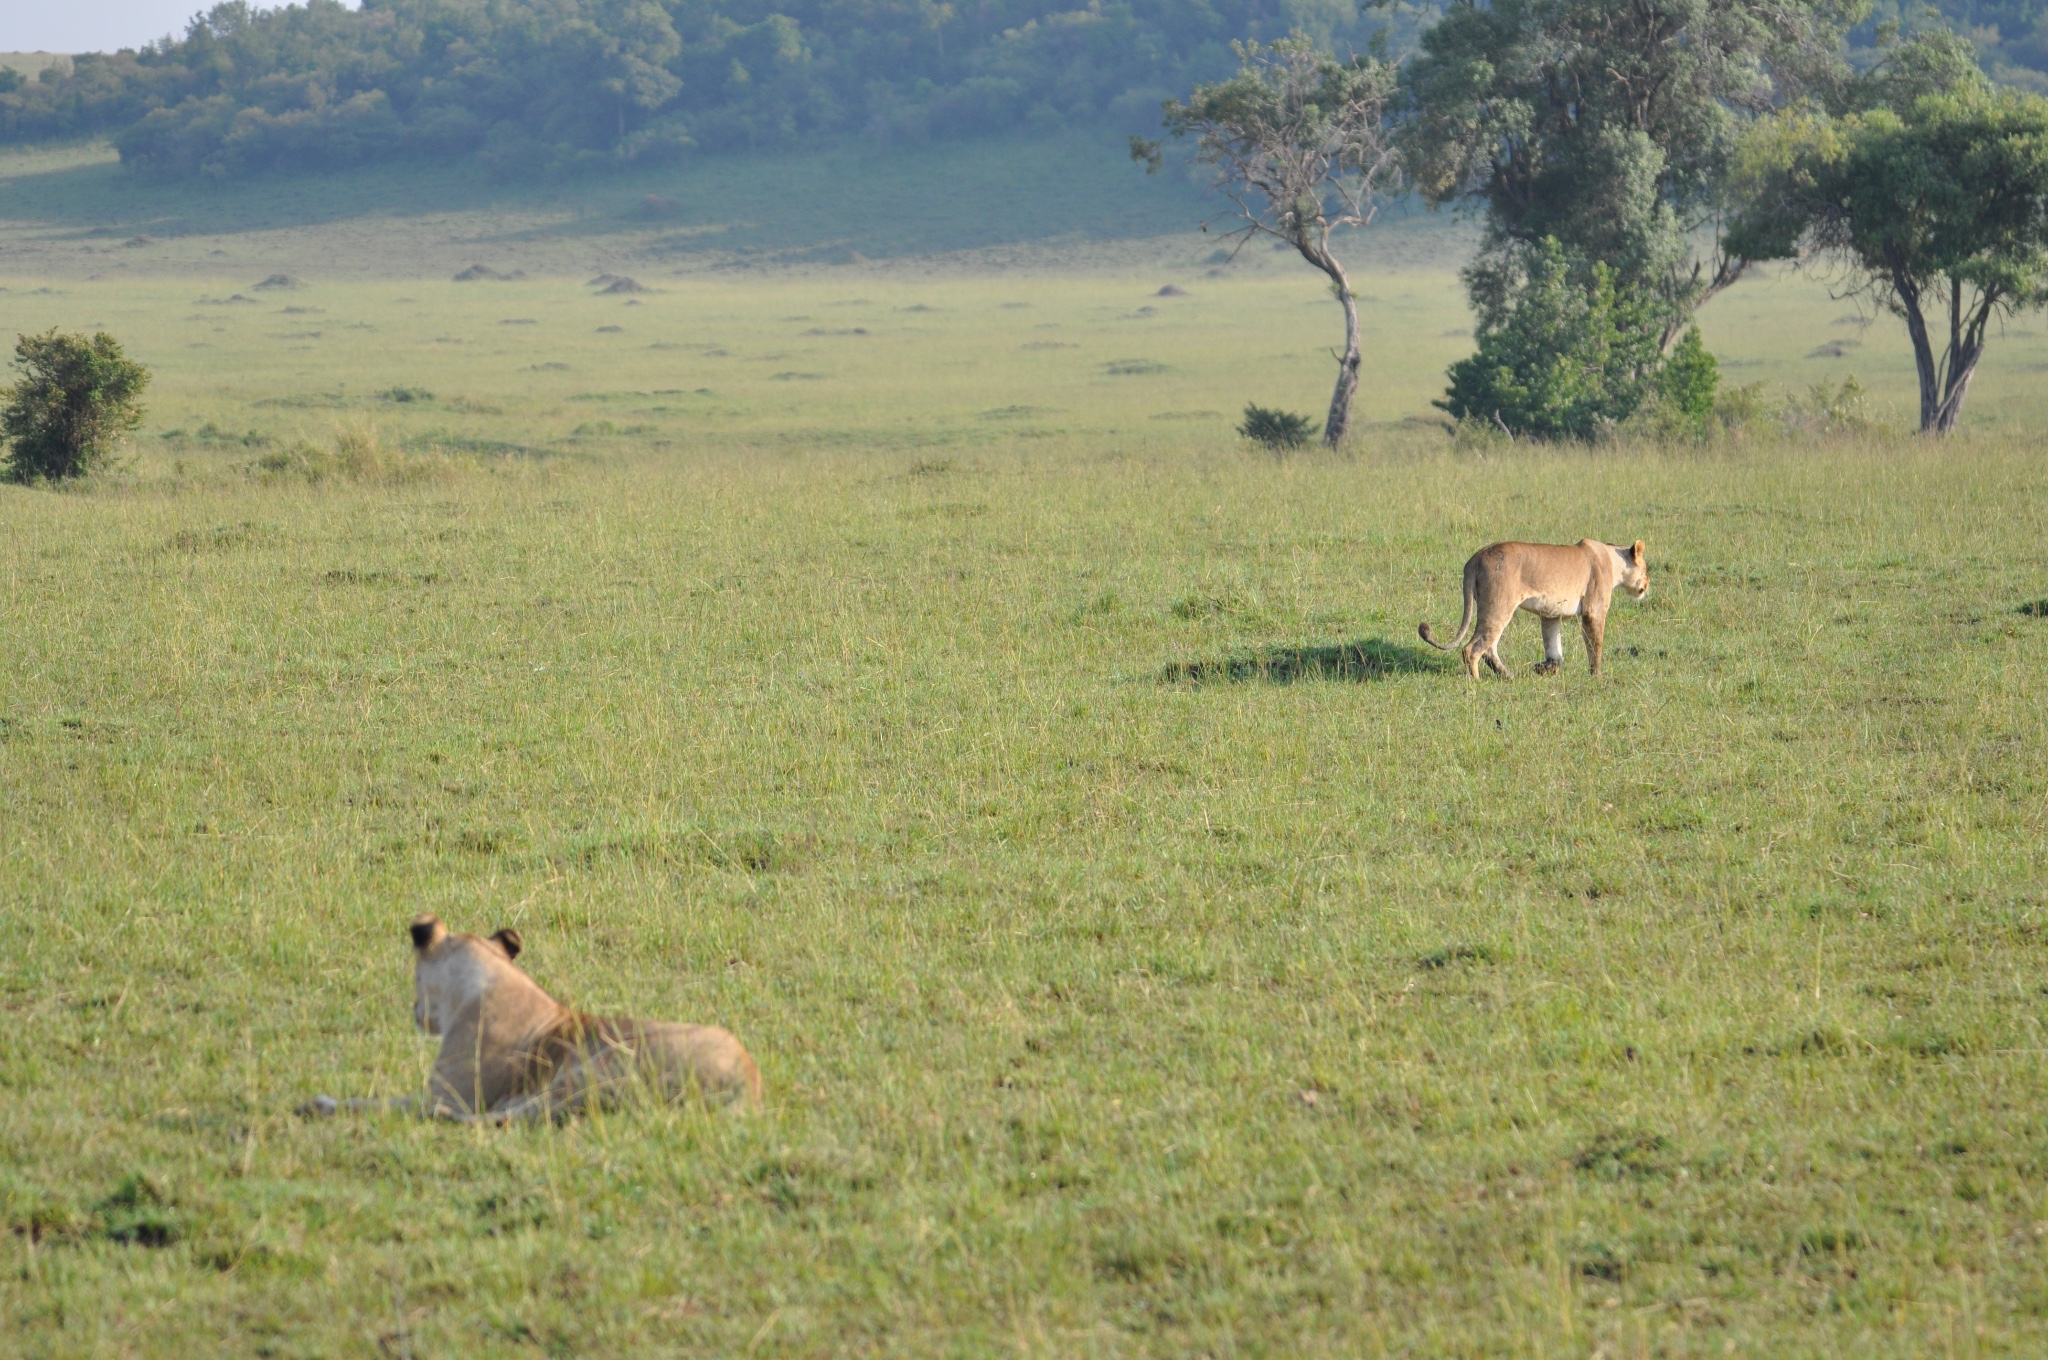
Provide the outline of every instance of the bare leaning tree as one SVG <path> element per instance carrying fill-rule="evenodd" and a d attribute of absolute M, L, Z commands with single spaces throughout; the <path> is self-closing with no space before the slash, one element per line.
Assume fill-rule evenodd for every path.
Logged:
<path fill-rule="evenodd" d="M 1186 101 L 1166 101 L 1163 122 L 1172 137 L 1194 139 L 1198 161 L 1217 167 L 1216 186 L 1235 206 L 1242 225 L 1225 234 L 1237 237 L 1237 249 L 1263 234 L 1284 242 L 1326 275 L 1345 315 L 1346 341 L 1323 435 L 1326 446 L 1337 447 L 1348 432 L 1361 361 L 1358 307 L 1343 267 L 1329 246 L 1333 231 L 1364 227 L 1373 221 L 1382 195 L 1398 186 L 1400 172 L 1391 119 L 1397 88 L 1395 67 L 1371 55 L 1340 61 L 1299 34 L 1266 47 L 1253 43 L 1233 44 L 1241 64 L 1239 74 L 1219 84 L 1198 86 Z M 1164 158 L 1160 142 L 1132 137 L 1130 154 L 1154 173 Z"/>

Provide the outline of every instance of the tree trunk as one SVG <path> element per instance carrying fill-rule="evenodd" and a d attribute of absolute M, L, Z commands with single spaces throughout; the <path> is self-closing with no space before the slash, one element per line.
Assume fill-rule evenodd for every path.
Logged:
<path fill-rule="evenodd" d="M 1903 270 L 1894 268 L 1893 285 L 1899 306 L 1905 318 L 1914 350 L 1920 390 L 1920 429 L 1922 433 L 1934 432 L 1941 404 L 1938 366 L 1921 308 L 1919 289 Z"/>
<path fill-rule="evenodd" d="M 1952 432 L 1958 422 L 1974 372 L 1983 351 L 1980 344 L 1955 359 L 1948 377 L 1947 390 L 1936 414 L 1933 432 L 1941 434 Z"/>
<path fill-rule="evenodd" d="M 1304 246 L 1301 253 L 1331 278 L 1334 290 L 1344 310 L 1346 327 L 1345 347 L 1332 396 L 1323 437 L 1326 446 L 1335 449 L 1341 445 L 1348 433 L 1361 362 L 1360 330 L 1355 297 L 1348 285 L 1348 278 L 1340 263 L 1327 250 Z"/>
<path fill-rule="evenodd" d="M 1719 293 L 1743 278 L 1752 267 L 1752 262 L 1746 260 L 1723 259 L 1706 286 L 1690 306 L 1667 322 L 1660 340 L 1660 354 L 1668 359 L 1683 335 L 1690 327 L 1698 310 Z"/>
<path fill-rule="evenodd" d="M 1960 301 L 1963 280 L 1952 277 L 1950 281 L 1951 299 L 1951 332 L 1941 404 L 1936 416 L 1935 432 L 1945 434 L 1951 432 L 1958 422 L 1970 384 L 1985 347 L 1985 328 L 1998 299 L 1997 290 L 1986 290 L 1979 295 L 1970 314 L 1966 319 Z"/>

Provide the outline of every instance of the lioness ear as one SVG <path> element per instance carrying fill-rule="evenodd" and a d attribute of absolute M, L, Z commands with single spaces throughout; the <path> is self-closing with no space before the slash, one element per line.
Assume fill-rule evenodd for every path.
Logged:
<path fill-rule="evenodd" d="M 523 947 L 523 941 L 517 929 L 506 927 L 494 932 L 489 938 L 500 944 L 509 959 L 516 959 Z"/>
<path fill-rule="evenodd" d="M 1636 540 L 1632 547 L 1631 552 L 1633 560 L 1640 564 L 1644 561 L 1646 549 L 1644 541 Z"/>
<path fill-rule="evenodd" d="M 416 951 L 424 953 L 446 937 L 447 929 L 438 918 L 430 914 L 422 914 L 414 919 L 410 927 L 411 940 Z"/>

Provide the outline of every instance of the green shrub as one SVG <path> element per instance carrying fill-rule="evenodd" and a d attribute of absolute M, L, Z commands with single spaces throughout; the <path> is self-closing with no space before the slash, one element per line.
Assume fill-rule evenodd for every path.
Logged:
<path fill-rule="evenodd" d="M 1719 377 L 1717 360 L 1705 347 L 1697 324 L 1690 327 L 1671 355 L 1666 358 L 1657 374 L 1657 393 L 1662 403 L 1677 416 L 1704 431 L 1715 412 Z"/>
<path fill-rule="evenodd" d="M 1527 277 L 1513 290 L 1499 315 L 1481 324 L 1477 353 L 1451 366 L 1449 392 L 1436 405 L 1463 422 L 1482 422 L 1515 434 L 1547 439 L 1589 439 L 1614 428 L 1649 403 L 1663 409 L 1670 423 L 1704 433 L 1718 382 L 1717 365 L 1693 328 L 1668 360 L 1659 353 L 1667 311 L 1651 294 L 1621 288 L 1605 263 L 1578 268 L 1555 239 L 1547 239 L 1533 252 Z"/>
<path fill-rule="evenodd" d="M 138 426 L 143 414 L 136 399 L 150 380 L 148 370 L 124 357 L 119 343 L 103 331 L 93 336 L 61 335 L 54 329 L 41 335 L 19 335 L 15 363 L 24 377 L 6 391 L 0 410 L 0 433 L 9 445 L 4 475 L 16 482 L 69 479 L 83 475 L 105 460 L 122 434 Z"/>
<path fill-rule="evenodd" d="M 1723 406 L 1718 397 L 1718 365 L 1713 355 L 1706 350 L 1696 325 L 1689 328 L 1672 353 L 1655 373 L 1647 396 L 1627 424 L 1630 429 L 1664 441 L 1704 439 L 1722 427 L 1733 429 L 1739 421 L 1725 420 Z M 1727 408 L 1731 412 L 1746 412 L 1756 396 L 1750 391 L 1744 399 Z"/>
<path fill-rule="evenodd" d="M 1769 412 L 1762 381 L 1719 390 L 1716 395 L 1714 405 L 1715 421 L 1729 434 L 1739 436 L 1761 424 Z"/>
<path fill-rule="evenodd" d="M 1784 422 L 1788 433 L 1830 435 L 1863 433 L 1873 425 L 1867 416 L 1864 390 L 1852 372 L 1845 376 L 1837 386 L 1824 380 L 1811 386 L 1803 396 L 1796 396 L 1791 399 L 1784 414 Z"/>
<path fill-rule="evenodd" d="M 1238 431 L 1243 437 L 1275 451 L 1303 447 L 1313 438 L 1315 427 L 1311 417 L 1248 403 Z"/>

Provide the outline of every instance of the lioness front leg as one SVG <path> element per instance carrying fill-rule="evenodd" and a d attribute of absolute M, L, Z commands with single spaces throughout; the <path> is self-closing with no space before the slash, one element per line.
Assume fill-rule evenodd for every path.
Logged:
<path fill-rule="evenodd" d="M 570 1111 L 554 1104 L 549 1091 L 544 1090 L 508 1100 L 480 1114 L 442 1110 L 442 1117 L 470 1124 L 504 1125 L 515 1123 L 540 1123 Z"/>
<path fill-rule="evenodd" d="M 1533 668 L 1535 674 L 1544 675 L 1553 674 L 1559 670 L 1563 657 L 1562 618 L 1542 617 L 1541 623 L 1545 660 Z"/>
<path fill-rule="evenodd" d="M 479 1115 L 469 1117 L 467 1121 L 502 1125 L 518 1122 L 536 1123 L 564 1117 L 581 1111 L 592 1102 L 594 1073 L 587 1058 L 577 1058 L 564 1065 L 545 1088 L 526 1094 L 508 1098 Z M 608 1066 L 599 1060 L 599 1069 Z"/>
<path fill-rule="evenodd" d="M 1600 673 L 1604 635 L 1604 615 L 1588 611 L 1582 618 L 1582 631 L 1589 661 L 1590 673 L 1597 677 Z"/>
<path fill-rule="evenodd" d="M 419 1106 L 418 1096 L 378 1098 L 336 1098 L 322 1093 L 296 1108 L 295 1113 L 302 1117 L 331 1117 L 343 1112 L 351 1113 L 369 1111 L 414 1112 Z"/>

